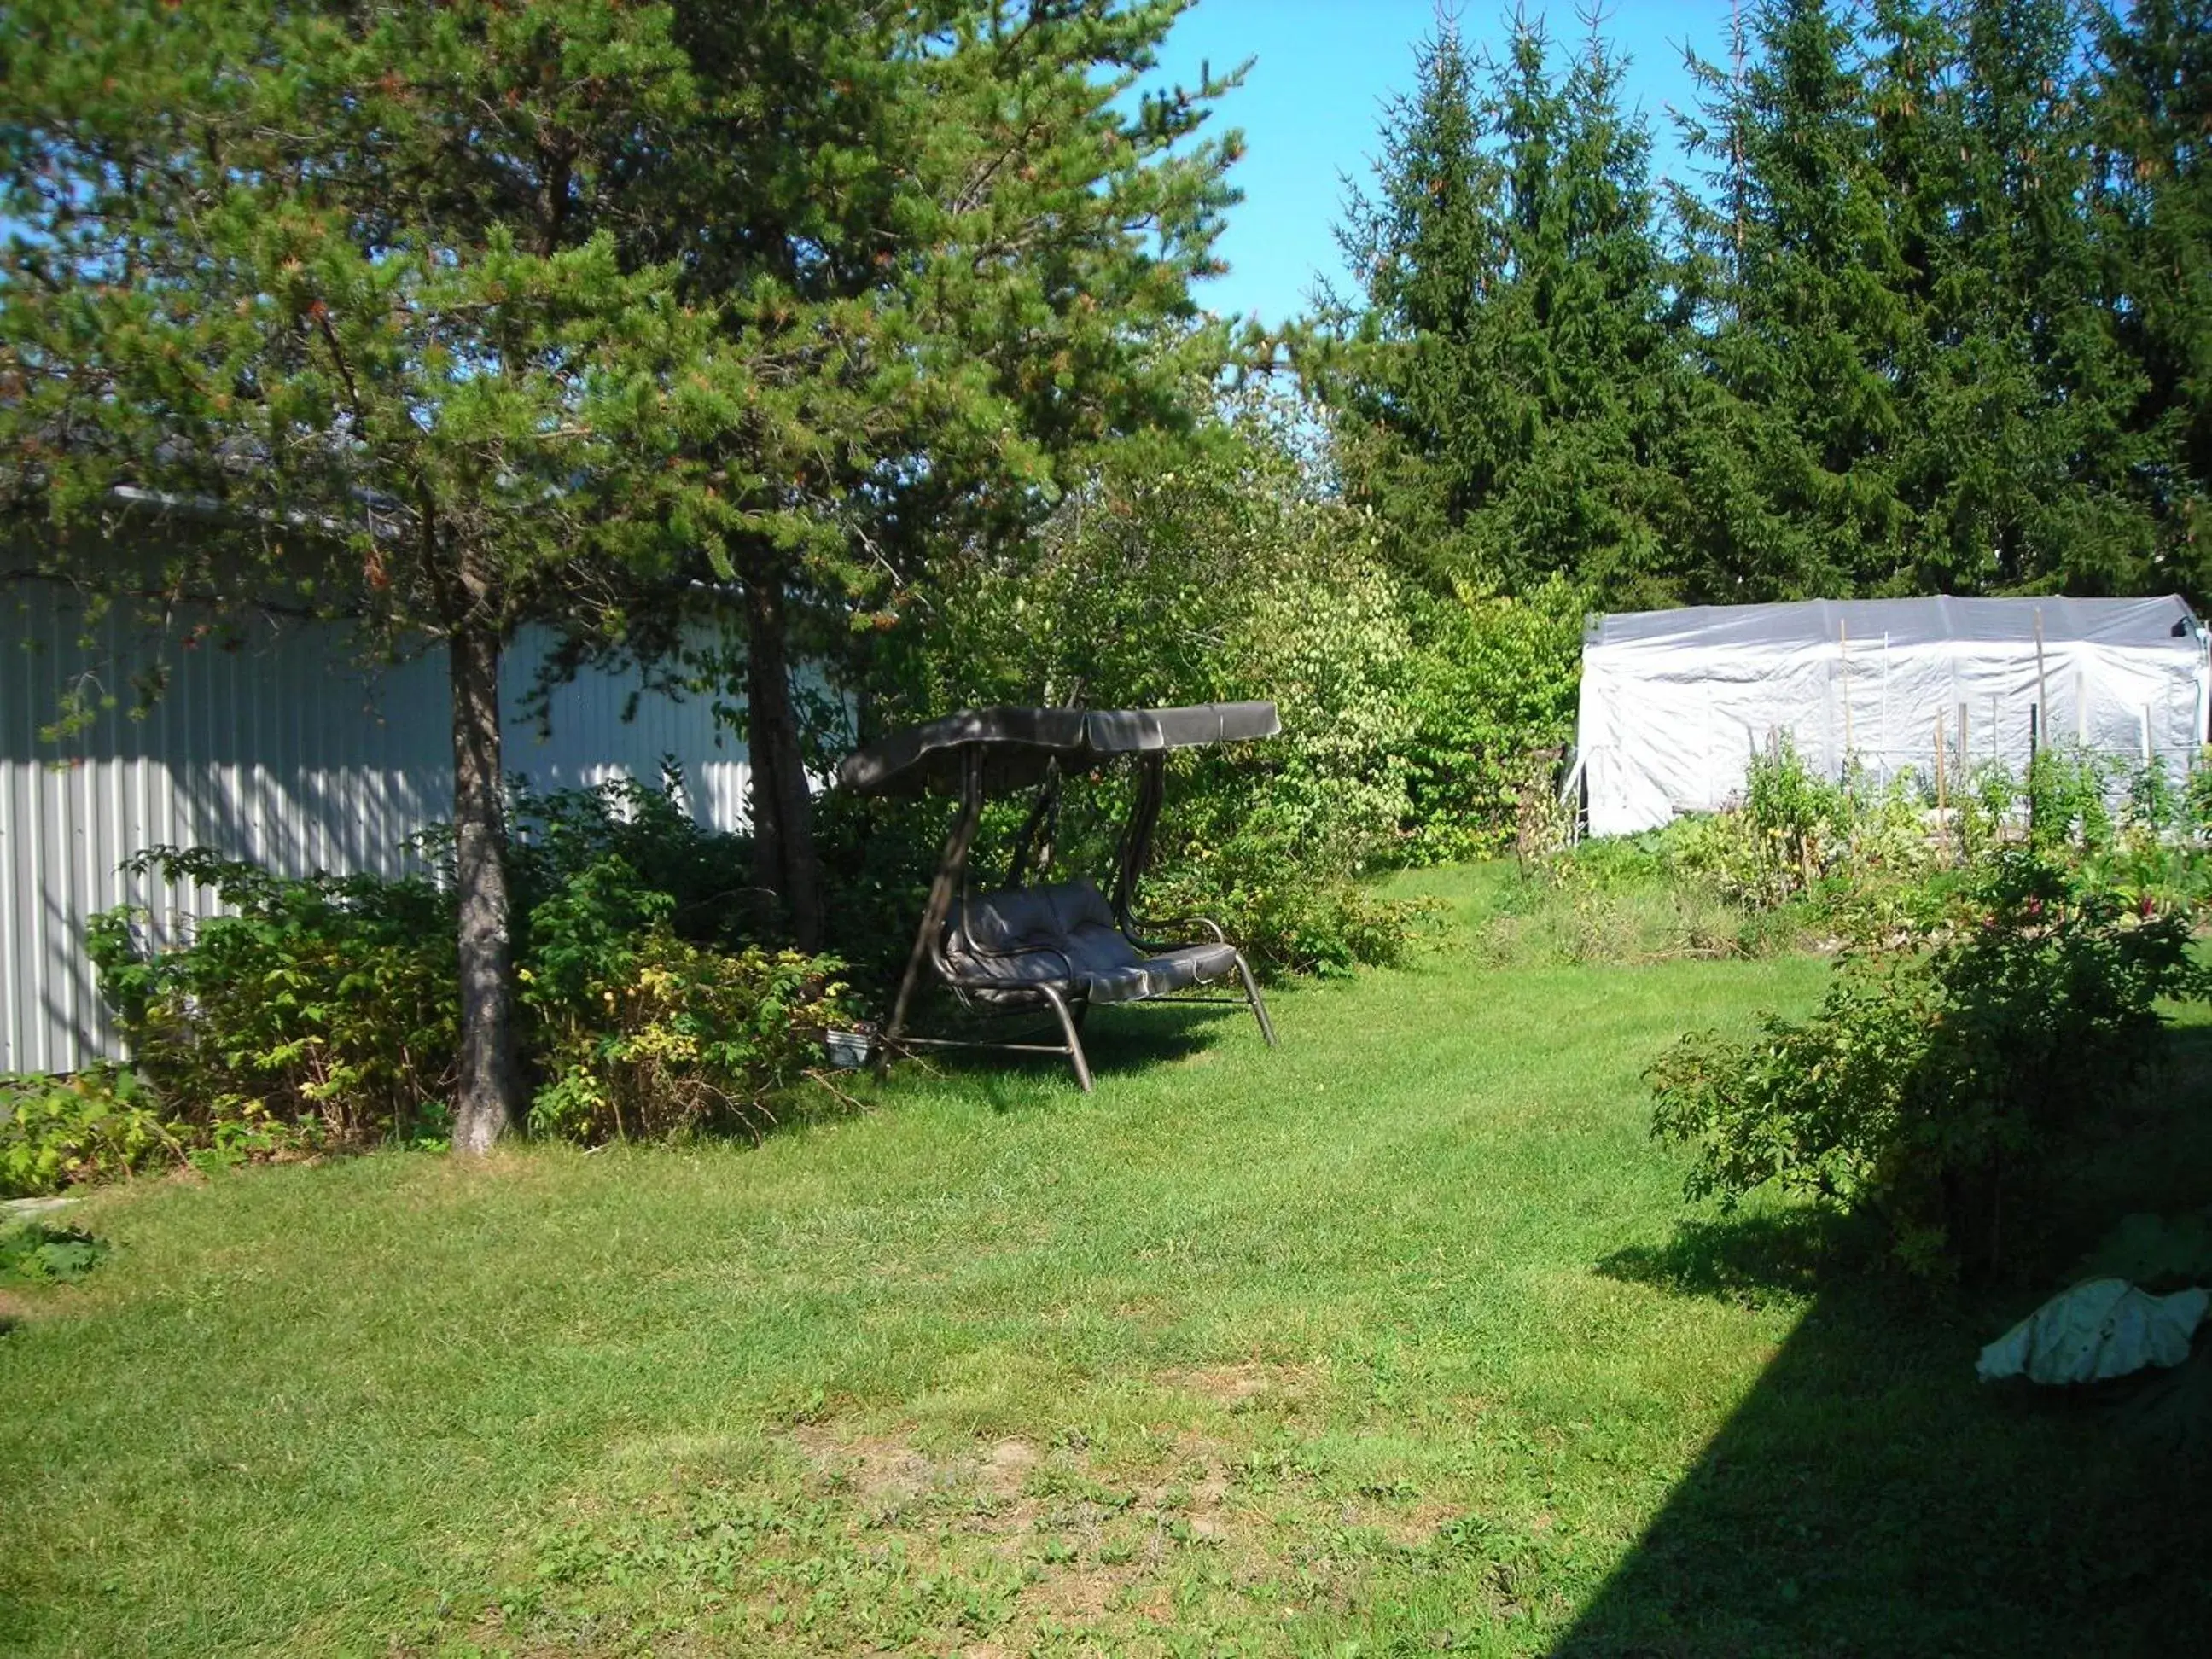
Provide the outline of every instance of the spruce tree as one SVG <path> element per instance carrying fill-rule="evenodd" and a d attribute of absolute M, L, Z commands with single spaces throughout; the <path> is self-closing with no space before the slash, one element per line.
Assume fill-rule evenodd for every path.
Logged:
<path fill-rule="evenodd" d="M 1449 21 L 1419 52 L 1417 91 L 1389 110 L 1374 195 L 1354 191 L 1340 239 L 1364 289 L 1354 300 L 1334 295 L 1300 361 L 1331 411 L 1339 466 L 1352 499 L 1375 513 L 1401 565 L 1438 591 L 1521 591 L 1556 574 L 1620 594 L 1662 592 L 1657 520 L 1668 511 L 1669 484 L 1654 461 L 1680 408 L 1680 350 L 1664 287 L 1648 173 L 1649 134 L 1620 107 L 1620 65 L 1595 31 L 1562 78 L 1540 28 L 1516 18 L 1504 55 L 1483 72 Z"/>
<path fill-rule="evenodd" d="M 1507 175 L 1506 270 L 1491 308 L 1521 403 L 1520 447 L 1478 531 L 1492 566 L 1516 589 L 1560 575 L 1618 603 L 1661 600 L 1668 590 L 1662 527 L 1679 514 L 1663 459 L 1686 408 L 1680 325 L 1666 289 L 1649 173 L 1650 134 L 1620 103 L 1623 64 L 1593 26 L 1561 78 L 1554 76 L 1540 31 L 1517 21 L 1491 93 L 1494 129 Z"/>
<path fill-rule="evenodd" d="M 2140 373 L 2141 396 L 2126 420 L 2142 444 L 2134 489 L 2154 537 L 2148 577 L 2151 586 L 2177 586 L 2201 603 L 2212 593 L 2212 6 L 2204 0 L 2136 0 L 2124 15 L 2100 11 L 2095 123 L 2100 153 L 2097 172 L 2100 240 L 2106 256 L 2107 302 L 2118 340 Z"/>
<path fill-rule="evenodd" d="M 1686 67 L 1698 94 L 1691 108 L 1674 112 L 1685 149 L 1701 167 L 1692 180 L 1669 180 L 1666 207 L 1673 237 L 1666 277 L 1682 327 L 1688 408 L 1667 450 L 1680 507 L 1668 544 L 1673 589 L 1680 599 L 1695 603 L 1741 603 L 1791 596 L 1807 591 L 1814 562 L 1802 526 L 1776 508 L 1768 483 L 1778 450 L 1787 459 L 1796 441 L 1766 404 L 1765 386 L 1754 379 L 1740 385 L 1724 370 L 1740 356 L 1738 296 L 1753 199 L 1748 142 L 1754 111 L 1744 91 L 1742 68 L 1750 50 L 1750 33 L 1741 12 L 1732 14 L 1726 61 L 1720 65 L 1686 51 Z"/>
<path fill-rule="evenodd" d="M 1497 489 L 1518 441 L 1519 400 L 1485 311 L 1504 277 L 1504 170 L 1483 146 L 1474 62 L 1455 22 L 1447 18 L 1416 52 L 1416 89 L 1386 106 L 1374 190 L 1351 187 L 1337 239 L 1359 291 L 1322 294 L 1316 325 L 1297 343 L 1297 363 L 1331 412 L 1336 463 L 1348 501 L 1376 520 L 1385 555 L 1417 581 L 1441 592 L 1458 582 L 1497 580 L 1468 532 L 1470 516 Z"/>
<path fill-rule="evenodd" d="M 1908 509 L 1898 496 L 1895 447 L 1905 423 L 1897 390 L 1917 327 L 1880 171 L 1854 26 L 1825 0 L 1768 0 L 1750 14 L 1737 67 L 1699 66 L 1709 104 L 1686 134 L 1694 152 L 1709 161 L 1714 189 L 1707 199 L 1677 194 L 1692 253 L 1682 273 L 1686 290 L 1702 306 L 1710 336 L 1704 348 L 1724 415 L 1744 446 L 1745 459 L 1713 502 L 1725 516 L 1704 526 L 1710 557 L 1751 597 L 1849 592 L 1884 583 L 1898 568 L 1909 532 Z M 1746 546 L 1747 531 L 1770 538 L 1765 559 Z"/>
<path fill-rule="evenodd" d="M 2081 20 L 2069 0 L 1965 0 L 1958 13 L 1951 138 L 1960 159 L 1947 233 L 1937 239 L 1930 383 L 1923 404 L 1925 525 L 1917 570 L 1923 584 L 1963 590 L 2037 588 L 2093 592 L 2139 592 L 2148 575 L 2150 522 L 2130 493 L 2142 446 L 2128 427 L 2142 391 L 2136 366 L 2118 346 L 2113 314 L 2100 300 L 2106 283 L 2089 206 L 2095 185 L 2089 88 L 2078 70 Z"/>

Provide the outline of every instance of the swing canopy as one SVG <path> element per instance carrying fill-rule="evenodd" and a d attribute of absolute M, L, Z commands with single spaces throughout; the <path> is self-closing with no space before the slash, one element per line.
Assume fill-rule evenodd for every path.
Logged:
<path fill-rule="evenodd" d="M 959 790 L 966 754 L 979 751 L 987 793 L 1039 783 L 1054 761 L 1063 773 L 1081 769 L 1107 757 L 1278 736 L 1280 727 L 1273 702 L 1244 702 L 1148 709 L 1108 710 L 1006 706 L 965 711 L 900 731 L 846 757 L 838 768 L 839 784 L 865 793 L 907 794 Z"/>

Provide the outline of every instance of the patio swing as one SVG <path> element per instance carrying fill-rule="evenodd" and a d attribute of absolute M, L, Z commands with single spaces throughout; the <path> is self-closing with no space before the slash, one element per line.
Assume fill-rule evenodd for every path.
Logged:
<path fill-rule="evenodd" d="M 1166 752 L 1173 749 L 1272 737 L 1280 730 L 1274 704 L 1257 702 L 1134 711 L 1006 707 L 965 712 L 896 732 L 845 757 L 837 781 L 859 793 L 891 794 L 957 790 L 961 805 L 945 844 L 890 1018 L 875 1047 L 879 1070 L 899 1051 L 921 1048 L 972 1048 L 1066 1055 L 1086 1094 L 1094 1082 L 1079 1032 L 1094 1004 L 1241 1002 L 1250 1008 L 1270 1048 L 1277 1038 L 1249 963 L 1214 921 L 1200 917 L 1150 921 L 1137 914 L 1137 888 L 1147 867 L 1164 794 Z M 1138 764 L 1135 799 L 1120 836 L 1109 896 L 1086 878 L 1025 886 L 1029 869 L 1049 865 L 1062 777 L 1126 755 Z M 971 1013 L 991 1015 L 1050 1011 L 1062 1042 L 1002 1042 L 913 1035 L 907 1027 L 926 969 Z M 969 856 L 987 794 L 1033 787 L 1036 794 L 1000 887 L 972 893 Z M 1235 976 L 1243 994 L 1221 998 L 1186 994 Z M 1204 936 L 1180 944 L 1158 936 L 1170 929 Z"/>

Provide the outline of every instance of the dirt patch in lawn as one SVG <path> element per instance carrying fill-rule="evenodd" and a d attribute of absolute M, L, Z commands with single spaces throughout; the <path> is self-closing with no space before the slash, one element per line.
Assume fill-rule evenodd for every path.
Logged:
<path fill-rule="evenodd" d="M 1239 1513 L 1235 1502 L 1237 1455 L 1219 1441 L 1187 1431 L 1167 1438 L 1137 1465 L 1099 1462 L 1086 1448 L 1050 1448 L 1015 1437 L 932 1455 L 900 1432 L 873 1432 L 834 1421 L 800 1426 L 789 1434 L 822 1493 L 852 1504 L 855 1539 L 896 1528 L 929 1571 L 959 1571 L 960 1557 L 1001 1562 L 1023 1574 L 1008 1626 L 958 1650 L 977 1656 L 1024 1652 L 1053 1635 L 1113 1632 L 1127 1621 L 1164 1619 L 1173 1605 L 1174 1584 L 1193 1551 L 1206 1552 L 1243 1577 L 1267 1565 L 1267 1530 L 1264 1519 Z M 1272 1367 L 1234 1367 L 1209 1371 L 1199 1387 L 1249 1399 L 1284 1386 Z"/>
<path fill-rule="evenodd" d="M 1158 1377 L 1164 1385 L 1195 1395 L 1233 1411 L 1262 1404 L 1293 1408 L 1307 1401 L 1316 1380 L 1316 1367 L 1249 1361 L 1162 1371 Z"/>

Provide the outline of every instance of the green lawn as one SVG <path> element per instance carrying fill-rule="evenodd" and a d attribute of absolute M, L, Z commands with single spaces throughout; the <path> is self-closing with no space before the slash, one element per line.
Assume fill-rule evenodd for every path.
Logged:
<path fill-rule="evenodd" d="M 24 1322 L 0 1341 L 0 1650 L 32 1654 L 510 1652 L 1825 1653 L 2190 1651 L 2211 1603 L 2199 1490 L 2124 1449 L 2113 1422 L 1978 1392 L 1971 1360 L 2004 1307 L 1945 1312 L 1860 1280 L 1815 1285 L 1786 1217 L 1680 1233 L 1679 1167 L 1649 1142 L 1640 1068 L 1678 1030 L 1811 1002 L 1826 970 L 1815 960 L 1493 971 L 1460 934 L 1414 969 L 1278 994 L 1279 1053 L 1234 1009 L 1101 1016 L 1092 1098 L 1047 1062 L 907 1071 L 866 1115 L 788 1130 L 758 1148 L 515 1152 L 480 1170 L 399 1154 L 108 1193 L 71 1215 L 118 1247 L 86 1280 L 14 1298 Z M 1467 914 L 1505 874 L 1472 871 L 1425 880 Z M 2203 1160 L 2171 1159 L 2159 1198 L 2212 1197 Z"/>

